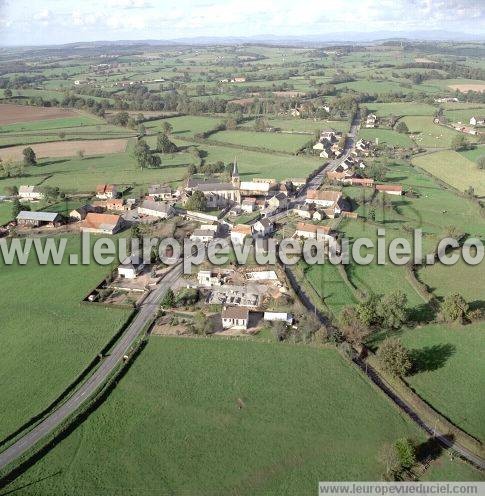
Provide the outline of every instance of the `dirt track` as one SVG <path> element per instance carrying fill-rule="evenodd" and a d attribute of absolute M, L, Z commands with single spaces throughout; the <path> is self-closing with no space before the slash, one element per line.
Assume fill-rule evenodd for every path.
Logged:
<path fill-rule="evenodd" d="M 89 140 L 61 141 L 46 143 L 34 144 L 30 145 L 36 154 L 37 158 L 54 157 L 64 157 L 75 156 L 79 150 L 83 150 L 86 156 L 93 155 L 100 155 L 125 152 L 127 139 L 108 139 L 106 140 Z M 22 152 L 26 145 L 20 146 L 14 146 L 0 149 L 0 159 L 10 158 L 14 160 L 19 160 L 23 157 Z"/>
<path fill-rule="evenodd" d="M 75 109 L 69 109 L 50 107 L 45 107 L 29 106 L 10 104 L 0 104 L 0 125 L 5 125 L 17 123 L 37 121 L 47 119 L 52 119 L 78 116 L 79 114 Z"/>

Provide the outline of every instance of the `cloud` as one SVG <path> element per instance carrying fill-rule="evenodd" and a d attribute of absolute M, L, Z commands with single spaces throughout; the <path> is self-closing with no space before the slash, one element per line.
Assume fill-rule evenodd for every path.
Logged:
<path fill-rule="evenodd" d="M 107 6 L 118 9 L 142 9 L 154 7 L 151 3 L 146 0 L 105 0 L 104 4 Z"/>

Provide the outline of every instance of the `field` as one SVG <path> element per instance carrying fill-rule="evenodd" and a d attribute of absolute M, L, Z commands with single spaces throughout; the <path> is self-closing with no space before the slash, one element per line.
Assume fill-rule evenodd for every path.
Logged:
<path fill-rule="evenodd" d="M 377 459 L 377 452 L 384 442 L 407 436 L 423 439 L 417 430 L 347 364 L 335 351 L 264 343 L 151 337 L 147 347 L 104 405 L 69 437 L 7 489 L 23 488 L 23 494 L 59 494 L 68 493 L 139 494 L 140 490 L 161 494 L 313 495 L 319 480 L 379 480 L 382 470 Z M 245 406 L 238 409 L 238 400 Z"/>
<path fill-rule="evenodd" d="M 376 114 L 378 116 L 388 116 L 392 115 L 397 116 L 411 116 L 420 115 L 422 116 L 427 115 L 432 116 L 437 109 L 431 105 L 425 104 L 393 102 L 395 103 L 375 103 L 373 102 L 365 104 L 369 111 Z"/>
<path fill-rule="evenodd" d="M 127 139 L 106 139 L 104 140 L 85 140 L 61 141 L 46 143 L 31 144 L 31 146 L 38 158 L 50 158 L 74 156 L 81 149 L 86 156 L 95 155 L 111 154 L 123 152 L 126 148 L 128 141 Z M 0 149 L 0 159 L 11 158 L 14 160 L 21 160 L 23 156 L 22 153 L 24 146 L 14 146 Z"/>
<path fill-rule="evenodd" d="M 100 124 L 104 124 L 106 122 L 100 118 L 93 116 L 79 114 L 79 115 L 71 117 L 53 118 L 38 120 L 31 120 L 26 122 L 4 125 L 0 127 L 0 133 L 8 133 L 18 131 L 35 131 L 68 128 L 79 126 L 80 127 Z"/>
<path fill-rule="evenodd" d="M 485 426 L 483 422 L 483 397 L 476 392 L 483 390 L 485 386 L 483 371 L 485 340 L 484 325 L 483 323 L 467 326 L 446 326 L 437 324 L 406 330 L 401 336 L 403 343 L 418 356 L 419 371 L 407 378 L 407 382 L 427 401 L 434 407 L 462 429 L 483 441 L 485 437 Z"/>
<path fill-rule="evenodd" d="M 454 122 L 461 122 L 468 125 L 471 117 L 476 116 L 480 116 L 485 112 L 485 108 L 481 107 L 466 109 L 454 110 L 446 110 L 445 115 L 449 121 Z"/>
<path fill-rule="evenodd" d="M 460 152 L 460 154 L 469 160 L 473 162 L 477 161 L 479 157 L 481 157 L 485 156 L 485 146 L 477 146 L 477 147 L 471 150 L 464 151 Z"/>
<path fill-rule="evenodd" d="M 339 132 L 348 132 L 351 124 L 347 121 L 307 119 L 294 118 L 288 119 L 279 118 L 281 119 L 269 119 L 268 122 L 269 126 L 277 128 L 286 131 L 307 133 L 313 135 L 317 132 L 320 132 L 324 129 L 331 128 Z M 251 121 L 244 123 L 244 127 L 248 127 L 253 125 L 255 121 Z"/>
<path fill-rule="evenodd" d="M 82 160 L 78 158 L 51 160 L 45 159 L 40 161 L 40 165 L 26 169 L 24 178 L 11 178 L 0 180 L 0 191 L 6 186 L 26 184 L 49 186 L 58 186 L 61 190 L 71 192 L 94 192 L 96 184 L 110 183 L 131 185 L 133 189 L 131 194 L 135 195 L 146 191 L 147 185 L 155 183 L 178 183 L 185 175 L 187 166 L 192 162 L 192 157 L 184 153 L 175 154 L 174 156 L 162 157 L 162 167 L 157 169 L 144 169 L 142 172 L 128 153 L 112 154 L 93 158 L 89 157 Z"/>
<path fill-rule="evenodd" d="M 368 140 L 375 142 L 377 138 L 379 144 L 386 144 L 390 146 L 411 147 L 414 145 L 413 141 L 406 134 L 402 134 L 392 130 L 386 129 L 378 129 L 380 128 L 368 129 L 363 128 L 359 130 L 359 137 Z"/>
<path fill-rule="evenodd" d="M 41 121 L 47 119 L 72 118 L 79 116 L 79 114 L 76 110 L 72 109 L 38 107 L 9 104 L 9 103 L 0 105 L 0 126 L 23 122 Z"/>
<path fill-rule="evenodd" d="M 169 122 L 173 127 L 172 133 L 175 137 L 179 136 L 186 137 L 192 137 L 197 134 L 207 131 L 214 128 L 218 125 L 222 123 L 222 119 L 202 116 L 180 116 L 182 117 L 177 117 L 151 121 L 145 123 L 145 126 L 148 130 L 156 132 L 162 131 L 162 126 L 163 122 Z"/>
<path fill-rule="evenodd" d="M 313 138 L 306 135 L 298 134 L 240 131 L 221 131 L 210 136 L 209 140 L 230 143 L 236 145 L 252 147 L 257 147 L 282 152 L 291 153 L 295 153 Z"/>
<path fill-rule="evenodd" d="M 128 316 L 128 311 L 116 309 L 110 310 L 100 307 L 81 306 L 80 302 L 87 292 L 107 274 L 107 268 L 94 264 L 87 266 L 69 266 L 66 259 L 61 266 L 39 266 L 32 257 L 26 266 L 4 265 L 2 257 L 0 276 L 0 289 L 2 293 L 2 305 L 9 312 L 3 312 L 0 336 L 0 346 L 3 351 L 0 393 L 4 405 L 0 425 L 0 441 L 49 405 L 82 371 L 124 323 Z M 70 236 L 65 253 L 80 253 L 80 237 Z"/>
<path fill-rule="evenodd" d="M 430 154 L 423 155 L 413 158 L 413 163 L 447 183 L 461 191 L 465 191 L 469 186 L 473 186 L 476 195 L 485 195 L 485 171 L 478 169 L 475 164 L 458 153 L 450 150 L 446 150 Z"/>
<path fill-rule="evenodd" d="M 479 84 L 453 84 L 448 86 L 453 90 L 457 90 L 461 92 L 465 92 L 472 91 L 481 92 L 485 91 L 485 84 L 481 83 L 477 83 Z"/>
<path fill-rule="evenodd" d="M 410 116 L 402 118 L 402 121 L 405 122 L 411 134 L 416 135 L 414 139 L 419 146 L 426 148 L 449 148 L 454 137 L 460 133 L 452 129 L 442 126 L 433 123 L 432 117 L 422 116 Z M 468 137 L 469 141 L 474 141 L 474 137 Z"/>

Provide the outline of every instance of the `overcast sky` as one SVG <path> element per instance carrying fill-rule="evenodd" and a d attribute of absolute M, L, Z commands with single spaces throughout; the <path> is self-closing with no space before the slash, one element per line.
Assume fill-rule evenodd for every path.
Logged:
<path fill-rule="evenodd" d="M 198 36 L 245 36 L 265 34 L 284 35 L 303 35 L 326 34 L 334 32 L 356 32 L 388 30 L 408 31 L 437 29 L 457 32 L 485 34 L 485 0 L 230 0 L 0 0 L 0 44 L 52 44 L 79 41 L 134 39 L 168 39 Z"/>

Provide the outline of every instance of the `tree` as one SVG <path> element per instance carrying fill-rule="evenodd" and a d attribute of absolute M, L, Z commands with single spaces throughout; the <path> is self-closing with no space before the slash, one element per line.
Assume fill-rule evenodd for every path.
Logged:
<path fill-rule="evenodd" d="M 7 196 L 17 196 L 18 194 L 18 187 L 14 185 L 12 186 L 6 186 L 4 189 L 5 192 Z"/>
<path fill-rule="evenodd" d="M 164 296 L 161 302 L 161 306 L 164 308 L 173 308 L 175 305 L 175 298 L 173 290 L 169 288 L 165 295 Z"/>
<path fill-rule="evenodd" d="M 377 310 L 382 326 L 388 329 L 398 329 L 406 322 L 407 316 L 407 311 L 406 307 L 407 303 L 407 297 L 405 293 L 399 290 L 396 290 L 385 295 L 378 303 Z"/>
<path fill-rule="evenodd" d="M 147 143 L 141 138 L 136 144 L 133 151 L 133 156 L 142 170 L 144 167 L 155 168 L 160 167 L 161 163 L 160 157 L 156 155 L 152 155 L 149 147 Z"/>
<path fill-rule="evenodd" d="M 256 119 L 254 123 L 254 130 L 257 131 L 262 132 L 266 130 L 268 126 L 268 123 L 266 119 L 262 117 L 260 117 Z"/>
<path fill-rule="evenodd" d="M 416 462 L 416 451 L 415 447 L 409 439 L 403 438 L 397 440 L 394 445 L 401 467 L 405 469 L 411 469 Z"/>
<path fill-rule="evenodd" d="M 166 133 L 162 133 L 157 135 L 157 151 L 163 153 L 174 153 L 178 151 L 178 147 L 172 142 L 171 142 Z"/>
<path fill-rule="evenodd" d="M 23 161 L 26 166 L 33 166 L 37 164 L 36 157 L 36 155 L 34 151 L 31 147 L 26 147 L 23 151 Z"/>
<path fill-rule="evenodd" d="M 42 191 L 45 197 L 48 201 L 56 201 L 59 196 L 60 196 L 60 192 L 59 187 L 56 187 L 46 186 L 42 188 Z"/>
<path fill-rule="evenodd" d="M 485 169 L 485 155 L 481 155 L 483 156 L 478 157 L 477 162 L 477 167 L 482 170 Z"/>
<path fill-rule="evenodd" d="M 205 211 L 207 207 L 207 199 L 201 191 L 195 191 L 187 200 L 185 203 L 185 208 L 190 211 Z"/>
<path fill-rule="evenodd" d="M 396 124 L 395 129 L 396 131 L 403 134 L 407 134 L 409 131 L 409 130 L 405 122 L 404 121 L 400 121 Z"/>
<path fill-rule="evenodd" d="M 62 140 L 66 137 L 66 133 L 64 131 L 60 131 L 58 134 L 59 138 Z"/>
<path fill-rule="evenodd" d="M 12 207 L 12 218 L 15 219 L 22 210 L 30 210 L 30 207 L 26 206 L 22 206 L 19 200 L 17 198 L 13 200 Z"/>
<path fill-rule="evenodd" d="M 173 127 L 168 121 L 164 121 L 162 125 L 162 129 L 164 133 L 168 135 L 172 133 L 173 129 Z"/>
<path fill-rule="evenodd" d="M 367 299 L 357 305 L 356 310 L 356 315 L 358 319 L 363 326 L 367 328 L 374 324 L 378 322 L 378 314 L 377 310 L 378 300 L 377 296 L 375 294 L 371 294 Z"/>
<path fill-rule="evenodd" d="M 194 328 L 196 333 L 200 335 L 206 335 L 211 333 L 213 329 L 213 324 L 212 320 L 205 315 L 201 310 L 195 314 L 194 319 Z"/>
<path fill-rule="evenodd" d="M 409 352 L 398 338 L 386 338 L 380 346 L 377 352 L 377 356 L 384 370 L 393 375 L 403 377 L 411 370 L 412 364 Z"/>
<path fill-rule="evenodd" d="M 355 307 L 351 306 L 346 306 L 341 312 L 339 319 L 343 334 L 346 340 L 355 345 L 361 345 L 368 336 L 369 336 L 370 332 L 369 328 L 362 324 L 357 314 Z"/>
<path fill-rule="evenodd" d="M 4 96 L 7 98 L 11 98 L 12 96 L 12 91 L 10 89 L 6 89 L 4 92 Z"/>
<path fill-rule="evenodd" d="M 77 154 L 78 158 L 82 160 L 84 158 L 85 154 L 84 150 L 81 149 L 77 151 Z"/>
<path fill-rule="evenodd" d="M 138 135 L 143 136 L 147 135 L 146 134 L 146 129 L 144 125 L 145 124 L 139 124 L 138 127 Z"/>
<path fill-rule="evenodd" d="M 461 134 L 456 134 L 453 138 L 451 142 L 451 148 L 456 151 L 467 150 L 469 147 L 469 143 L 465 136 Z"/>
<path fill-rule="evenodd" d="M 468 303 L 466 301 L 463 296 L 458 293 L 453 293 L 447 296 L 446 296 L 441 306 L 441 313 L 444 319 L 449 322 L 462 321 L 466 317 L 469 307 Z"/>

